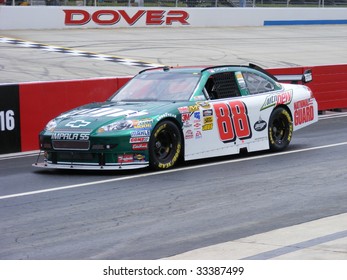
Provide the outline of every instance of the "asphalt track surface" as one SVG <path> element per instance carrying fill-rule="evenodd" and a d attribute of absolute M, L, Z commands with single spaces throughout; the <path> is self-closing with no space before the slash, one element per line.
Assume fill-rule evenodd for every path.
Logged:
<path fill-rule="evenodd" d="M 294 134 L 292 143 L 287 151 L 282 153 L 265 152 L 189 162 L 169 171 L 154 173 L 148 170 L 113 172 L 92 172 L 41 170 L 31 166 L 37 156 L 30 154 L 0 156 L 0 259 L 188 259 L 211 258 L 224 259 L 347 259 L 347 190 L 346 186 L 347 146 L 346 113 L 330 113 L 320 117 L 319 122 Z M 121 57 L 152 64 L 231 64 L 254 62 L 266 67 L 281 67 L 291 65 L 313 65 L 346 63 L 347 30 L 338 26 L 316 27 L 244 28 L 212 29 L 148 29 L 41 31 L 14 31 L 2 32 L 1 36 L 66 48 Z M 15 82 L 41 80 L 68 79 L 135 74 L 141 67 L 59 52 L 2 42 L 0 55 L 2 67 L 1 82 Z"/>
<path fill-rule="evenodd" d="M 0 31 L 0 83 L 7 83 L 77 79 L 126 75 L 134 75 L 144 68 L 143 63 L 175 66 L 193 65 L 240 64 L 254 63 L 264 67 L 282 67 L 339 64 L 347 62 L 346 44 L 347 40 L 347 28 L 343 25 L 325 25 L 319 26 L 248 27 L 222 28 L 146 28 L 95 29 Z M 8 43 L 3 37 L 24 40 L 16 44 Z M 123 59 L 123 63 L 107 61 L 110 57 Z M 46 48 L 37 49 L 37 43 L 47 45 Z"/>

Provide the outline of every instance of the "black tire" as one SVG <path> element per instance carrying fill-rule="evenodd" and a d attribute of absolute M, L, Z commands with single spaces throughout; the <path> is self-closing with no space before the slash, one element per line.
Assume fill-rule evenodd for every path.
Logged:
<path fill-rule="evenodd" d="M 172 122 L 167 120 L 159 123 L 157 125 L 152 132 L 151 137 L 149 143 L 149 163 L 151 168 L 155 170 L 165 169 L 172 168 L 178 161 L 181 157 L 182 149 L 182 137 L 179 128 Z"/>
<path fill-rule="evenodd" d="M 293 130 L 293 126 L 292 119 L 290 113 L 286 109 L 281 107 L 276 107 L 273 111 L 270 117 L 268 129 L 269 139 L 270 151 L 279 151 L 283 150 L 290 144 L 292 137 Z"/>

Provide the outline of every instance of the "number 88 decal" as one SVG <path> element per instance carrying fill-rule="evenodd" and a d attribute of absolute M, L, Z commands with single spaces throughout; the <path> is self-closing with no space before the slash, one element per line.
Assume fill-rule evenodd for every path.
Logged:
<path fill-rule="evenodd" d="M 250 127 L 250 124 L 246 105 L 241 101 L 231 101 L 227 103 L 219 103 L 213 104 L 214 109 L 216 114 L 216 118 L 219 132 L 220 138 L 224 143 L 231 142 L 236 140 L 236 138 L 243 139 L 251 138 L 252 134 Z"/>

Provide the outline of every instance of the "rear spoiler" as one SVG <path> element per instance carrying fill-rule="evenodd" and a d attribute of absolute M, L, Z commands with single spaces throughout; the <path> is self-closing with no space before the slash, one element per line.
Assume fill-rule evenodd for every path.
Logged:
<path fill-rule="evenodd" d="M 311 82 L 313 78 L 312 77 L 312 72 L 310 69 L 306 69 L 303 74 L 293 75 L 275 75 L 275 78 L 279 81 L 287 81 L 293 83 L 299 83 L 297 82 L 307 83 Z"/>
<path fill-rule="evenodd" d="M 312 77 L 312 73 L 311 69 L 306 69 L 303 74 L 291 74 L 285 75 L 287 74 L 281 75 L 274 75 L 270 73 L 262 68 L 254 64 L 249 64 L 249 67 L 255 69 L 264 73 L 272 77 L 274 80 L 284 82 L 299 83 L 297 82 L 307 83 L 311 82 L 313 78 Z"/>

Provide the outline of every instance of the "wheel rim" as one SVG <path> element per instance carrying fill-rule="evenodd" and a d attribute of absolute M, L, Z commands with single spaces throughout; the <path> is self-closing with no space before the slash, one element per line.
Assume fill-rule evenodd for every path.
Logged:
<path fill-rule="evenodd" d="M 164 160 L 170 156 L 173 150 L 173 144 L 172 144 L 174 140 L 174 134 L 164 129 L 157 136 L 155 140 L 154 151 L 154 152 L 156 156 L 159 160 Z"/>
<path fill-rule="evenodd" d="M 167 169 L 173 167 L 181 157 L 182 146 L 182 137 L 179 129 L 176 124 L 171 121 L 161 121 L 154 129 L 151 135 L 149 146 L 149 163 L 152 168 L 156 170 Z"/>
<path fill-rule="evenodd" d="M 281 143 L 285 137 L 286 133 L 286 132 L 288 129 L 286 119 L 283 117 L 277 118 L 279 119 L 274 120 L 272 128 L 272 136 L 274 140 L 278 143 Z"/>

